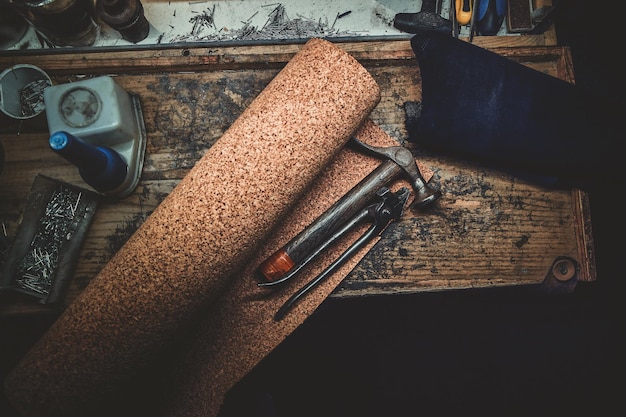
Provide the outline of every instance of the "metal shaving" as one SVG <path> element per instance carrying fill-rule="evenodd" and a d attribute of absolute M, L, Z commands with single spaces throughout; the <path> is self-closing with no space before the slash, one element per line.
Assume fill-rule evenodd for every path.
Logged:
<path fill-rule="evenodd" d="M 344 35 L 351 35 L 355 33 L 347 31 L 341 31 L 334 29 L 334 21 L 331 27 L 326 18 L 310 19 L 299 15 L 292 19 L 288 16 L 285 7 L 280 2 L 268 6 L 275 6 L 268 14 L 268 19 L 261 29 L 251 24 L 252 18 L 257 15 L 258 11 L 253 14 L 250 18 L 242 23 L 242 27 L 233 30 L 223 29 L 217 29 L 215 22 L 215 5 L 190 19 L 192 26 L 189 34 L 174 37 L 170 42 L 203 41 L 238 40 L 262 40 L 285 39 L 295 39 Z M 209 30 L 214 32 L 203 34 Z"/>
<path fill-rule="evenodd" d="M 213 8 L 209 10 L 209 9 L 198 15 L 191 18 L 190 21 L 193 25 L 191 32 L 191 36 L 198 36 L 201 31 L 205 28 L 215 28 L 214 21 L 215 5 L 213 5 Z"/>
<path fill-rule="evenodd" d="M 254 40 L 267 39 L 294 39 L 298 38 L 325 35 L 325 30 L 320 21 L 316 22 L 299 18 L 290 20 L 286 13 L 285 8 L 281 3 L 277 7 L 270 12 L 268 19 L 264 26 L 259 30 L 247 30 L 237 35 L 236 39 Z"/>
<path fill-rule="evenodd" d="M 45 106 L 43 96 L 43 90 L 51 85 L 48 80 L 42 79 L 44 80 L 36 80 L 29 83 L 20 91 L 21 110 L 22 116 L 32 116 L 38 114 L 44 110 Z"/>

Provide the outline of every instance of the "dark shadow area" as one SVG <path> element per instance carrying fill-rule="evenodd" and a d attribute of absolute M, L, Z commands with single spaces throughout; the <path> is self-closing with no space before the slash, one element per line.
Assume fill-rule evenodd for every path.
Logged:
<path fill-rule="evenodd" d="M 515 291 L 478 291 L 428 294 L 346 300 L 330 300 L 231 391 L 222 414 L 226 416 L 327 416 L 492 415 L 604 415 L 624 409 L 619 383 L 626 370 L 624 356 L 626 349 L 623 304 L 625 275 L 622 268 L 624 230 L 618 190 L 613 183 L 596 187 L 590 194 L 598 277 L 597 282 L 578 285 L 573 294 L 562 297 L 537 299 Z M 557 8 L 554 16 L 559 45 L 571 47 L 577 85 L 626 103 L 624 73 L 620 61 L 619 15 L 607 4 L 581 0 L 553 1 Z M 615 143 L 615 151 L 619 152 L 622 144 Z"/>

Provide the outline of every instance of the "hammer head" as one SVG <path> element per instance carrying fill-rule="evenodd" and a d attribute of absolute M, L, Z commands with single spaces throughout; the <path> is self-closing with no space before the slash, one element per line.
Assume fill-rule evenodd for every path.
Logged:
<path fill-rule="evenodd" d="M 418 167 L 414 157 L 410 150 L 402 146 L 382 147 L 377 147 L 366 144 L 352 136 L 352 142 L 357 145 L 360 149 L 373 156 L 390 160 L 397 164 L 410 182 L 415 193 L 414 205 L 418 208 L 423 208 L 433 203 L 441 197 L 441 192 L 435 189 L 426 182 L 421 173 Z"/>
<path fill-rule="evenodd" d="M 399 13 L 395 15 L 393 24 L 395 28 L 401 31 L 412 34 L 433 31 L 446 34 L 450 34 L 452 31 L 452 22 L 449 20 L 434 12 L 421 11 L 414 13 Z"/>
<path fill-rule="evenodd" d="M 418 208 L 423 208 L 433 203 L 441 197 L 441 192 L 433 188 L 426 183 L 425 182 L 421 175 L 417 179 L 412 182 L 412 186 L 416 194 L 414 204 Z"/>
<path fill-rule="evenodd" d="M 441 192 L 435 189 L 425 181 L 417 165 L 414 157 L 409 149 L 402 147 L 393 147 L 388 149 L 394 153 L 390 158 L 400 166 L 410 182 L 415 193 L 414 205 L 420 209 L 428 206 L 437 200 L 441 197 Z"/>

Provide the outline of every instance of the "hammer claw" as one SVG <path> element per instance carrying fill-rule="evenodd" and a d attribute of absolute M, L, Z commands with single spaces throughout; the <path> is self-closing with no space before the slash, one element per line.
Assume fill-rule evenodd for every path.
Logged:
<path fill-rule="evenodd" d="M 390 160 L 396 163 L 407 175 L 415 192 L 415 203 L 416 207 L 421 208 L 428 206 L 435 201 L 441 196 L 441 192 L 435 189 L 426 182 L 421 173 L 418 167 L 414 157 L 410 150 L 402 146 L 380 147 L 369 145 L 359 140 L 353 136 L 350 141 L 360 150 L 372 156 Z"/>

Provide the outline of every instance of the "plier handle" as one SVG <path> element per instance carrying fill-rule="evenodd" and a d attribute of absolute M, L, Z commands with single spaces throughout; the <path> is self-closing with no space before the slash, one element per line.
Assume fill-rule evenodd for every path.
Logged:
<path fill-rule="evenodd" d="M 258 285 L 264 287 L 271 287 L 288 281 L 310 262 L 334 243 L 364 221 L 370 221 L 371 225 L 354 243 L 323 271 L 289 298 L 277 312 L 273 319 L 278 320 L 283 318 L 296 302 L 334 272 L 376 236 L 380 235 L 392 221 L 401 217 L 410 192 L 404 187 L 394 193 L 388 187 L 381 187 L 376 194 L 377 201 L 365 207 L 349 220 L 327 239 L 323 242 L 283 277 L 276 281 L 259 283 Z"/>

